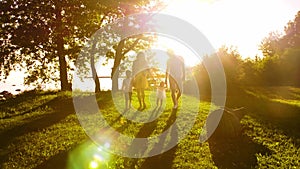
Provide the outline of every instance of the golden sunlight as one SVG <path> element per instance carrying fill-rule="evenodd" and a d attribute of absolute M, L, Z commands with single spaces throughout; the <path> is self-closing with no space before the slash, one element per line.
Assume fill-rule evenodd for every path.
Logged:
<path fill-rule="evenodd" d="M 300 8 L 300 1 L 290 0 L 226 0 L 169 0 L 165 2 L 168 3 L 167 7 L 161 11 L 161 12 L 175 16 L 185 20 L 197 27 L 209 40 L 216 50 L 223 45 L 237 47 L 243 58 L 249 57 L 253 57 L 256 55 L 261 55 L 260 51 L 258 51 L 258 47 L 263 38 L 267 36 L 269 32 L 274 31 L 282 32 L 285 25 L 294 18 L 294 16 Z"/>

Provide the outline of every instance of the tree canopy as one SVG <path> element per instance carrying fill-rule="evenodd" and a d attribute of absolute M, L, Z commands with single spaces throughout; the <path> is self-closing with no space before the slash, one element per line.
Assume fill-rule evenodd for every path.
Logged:
<path fill-rule="evenodd" d="M 78 56 L 80 50 L 89 37 L 104 24 L 111 22 L 120 17 L 145 9 L 154 8 L 155 2 L 150 3 L 150 0 L 144 0 L 140 1 L 134 0 L 111 1 L 107 0 L 100 1 L 90 0 L 55 0 L 51 1 L 39 0 L 2 0 L 0 3 L 0 22 L 1 26 L 0 37 L 1 49 L 0 53 L 1 57 L 0 59 L 1 77 L 7 77 L 10 71 L 20 68 L 25 69 L 29 76 L 25 79 L 27 83 L 37 82 L 39 78 L 41 82 L 56 81 L 60 81 L 61 85 L 61 90 L 70 90 L 70 71 L 75 60 Z"/>

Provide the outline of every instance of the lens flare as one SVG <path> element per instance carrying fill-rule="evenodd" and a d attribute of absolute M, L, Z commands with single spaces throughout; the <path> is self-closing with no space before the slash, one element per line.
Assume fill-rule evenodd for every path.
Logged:
<path fill-rule="evenodd" d="M 104 161 L 104 159 L 101 155 L 95 154 L 94 157 L 95 160 L 100 162 L 103 161 Z"/>
<path fill-rule="evenodd" d="M 95 161 L 91 161 L 89 167 L 90 169 L 94 169 L 98 168 L 99 164 Z"/>
<path fill-rule="evenodd" d="M 104 147 L 108 149 L 109 147 L 110 149 L 110 143 L 108 142 L 107 141 L 104 145 Z"/>
<path fill-rule="evenodd" d="M 110 159 L 110 154 L 106 151 L 104 151 L 110 147 L 110 143 L 108 142 L 102 145 L 98 145 L 91 141 L 88 141 L 80 145 L 69 153 L 68 163 L 66 168 L 69 169 L 84 169 L 88 168 L 89 169 L 93 169 L 106 168 Z"/>

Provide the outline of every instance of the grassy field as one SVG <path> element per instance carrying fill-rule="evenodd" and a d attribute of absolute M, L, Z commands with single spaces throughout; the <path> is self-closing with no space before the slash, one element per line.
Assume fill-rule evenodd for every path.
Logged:
<path fill-rule="evenodd" d="M 185 105 L 179 109 L 187 118 L 180 121 L 176 126 L 172 125 L 176 119 L 177 112 L 172 111 L 171 99 L 167 100 L 164 111 L 153 121 L 145 124 L 131 121 L 120 115 L 119 111 L 123 110 L 122 103 L 112 99 L 110 92 L 103 92 L 97 95 L 97 102 L 103 116 L 114 129 L 126 135 L 134 137 L 144 137 L 155 136 L 172 127 L 167 137 L 158 141 L 162 147 L 158 147 L 153 142 L 143 154 L 149 153 L 156 148 L 163 150 L 166 145 L 176 136 L 176 131 L 180 130 L 191 115 L 197 115 L 196 121 L 189 133 L 173 148 L 159 155 L 146 158 L 127 158 L 105 152 L 102 148 L 110 145 L 97 145 L 87 135 L 84 130 L 91 131 L 97 129 L 99 113 L 89 114 L 85 117 L 88 122 L 84 129 L 82 127 L 75 112 L 71 93 L 45 92 L 30 92 L 24 93 L 15 98 L 0 103 L 0 168 L 35 168 L 40 169 L 49 168 L 68 168 L 72 169 L 101 168 L 122 168 L 147 169 L 153 168 L 157 169 L 180 168 L 282 168 L 300 168 L 300 88 L 282 87 L 260 88 L 244 88 L 233 94 L 229 94 L 227 98 L 227 106 L 232 108 L 245 107 L 241 121 L 242 127 L 242 134 L 239 138 L 232 140 L 211 141 L 200 143 L 199 137 L 211 106 L 215 109 L 214 105 L 206 101 L 197 102 L 194 98 L 184 95 Z M 143 113 L 152 115 L 153 109 L 150 105 L 154 100 L 148 99 L 148 107 Z M 133 106 L 138 108 L 135 94 Z M 151 97 L 152 93 L 147 92 L 147 98 Z M 199 109 L 195 110 L 195 105 L 199 105 Z M 134 114 L 134 109 L 129 112 Z"/>

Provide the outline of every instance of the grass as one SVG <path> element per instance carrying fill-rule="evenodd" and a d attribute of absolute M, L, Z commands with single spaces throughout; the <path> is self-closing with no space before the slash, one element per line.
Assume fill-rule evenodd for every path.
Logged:
<path fill-rule="evenodd" d="M 300 107 L 300 92 L 299 88 L 283 86 L 279 87 L 263 87 L 247 88 L 246 92 L 247 91 L 250 94 L 254 96 L 274 102 L 276 102 L 290 105 Z"/>
<path fill-rule="evenodd" d="M 241 120 L 242 128 L 242 134 L 239 138 L 228 141 L 222 140 L 200 143 L 199 138 L 202 128 L 209 113 L 210 107 L 217 108 L 212 103 L 204 101 L 199 102 L 192 97 L 185 96 L 181 99 L 183 104 L 177 112 L 172 111 L 172 103 L 170 99 L 166 100 L 164 112 L 153 111 L 155 104 L 154 94 L 150 92 L 146 93 L 148 107 L 140 115 L 133 109 L 122 116 L 119 112 L 123 112 L 124 107 L 121 93 L 112 97 L 110 92 L 102 92 L 96 96 L 96 101 L 101 113 L 76 114 L 73 105 L 73 101 L 70 93 L 48 92 L 30 92 L 24 93 L 11 100 L 0 103 L 0 168 L 73 168 L 77 169 L 90 168 L 133 168 L 137 169 L 160 168 L 166 169 L 171 168 L 299 168 L 300 146 L 299 107 L 298 102 L 300 94 L 300 89 L 291 87 L 274 87 L 272 88 L 245 88 L 236 95 L 227 97 L 227 106 L 234 107 L 245 107 L 244 116 Z M 118 148 L 122 145 L 135 145 L 131 142 L 127 143 L 99 126 L 101 114 L 109 125 L 119 132 L 132 137 L 154 137 L 166 130 L 166 136 L 148 143 L 148 146 L 142 145 L 127 148 L 132 150 L 139 148 L 138 154 L 146 156 L 156 151 L 161 151 L 167 148 L 169 144 L 177 140 L 181 130 L 188 126 L 192 127 L 190 131 L 176 146 L 161 154 L 146 158 L 129 158 L 109 153 L 104 149 Z M 95 144 L 88 135 L 94 134 L 111 138 L 111 143 Z M 81 109 L 88 110 L 92 106 L 93 102 L 89 102 Z M 172 125 L 179 115 L 183 115 L 176 125 Z M 138 104 L 134 95 L 133 107 L 137 108 Z M 196 122 L 192 124 L 192 116 L 196 116 Z M 155 117 L 152 112 L 158 113 Z M 147 123 L 141 122 L 150 119 Z M 137 121 L 127 120 L 132 119 Z"/>

